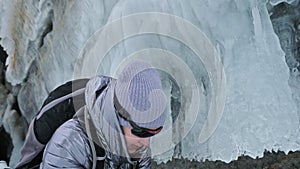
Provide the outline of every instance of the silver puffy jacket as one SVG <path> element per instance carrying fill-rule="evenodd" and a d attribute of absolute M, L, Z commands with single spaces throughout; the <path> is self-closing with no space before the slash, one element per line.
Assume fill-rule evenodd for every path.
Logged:
<path fill-rule="evenodd" d="M 124 169 L 131 168 L 135 168 L 146 169 L 150 168 L 151 163 L 150 148 L 146 148 L 141 152 L 137 152 L 139 157 L 142 157 L 137 161 L 132 161 L 127 152 L 125 141 L 123 136 L 113 104 L 114 79 L 102 76 L 96 76 L 90 80 L 87 84 L 85 92 L 86 100 L 86 106 L 78 111 L 77 114 L 84 114 L 82 111 L 86 110 L 85 119 L 92 122 L 96 131 L 91 131 L 96 133 L 99 145 L 104 148 L 106 156 L 97 158 L 104 160 L 104 168 L 111 168 L 115 169 L 120 168 Z M 89 140 L 90 136 L 85 131 L 90 125 L 86 123 L 82 123 L 77 117 L 68 121 L 58 128 L 47 145 L 44 152 L 42 164 L 40 165 L 40 169 L 54 169 L 61 168 L 76 169 L 80 168 L 84 169 L 88 169 L 92 168 L 95 157 L 91 154 L 93 154 Z M 101 91 L 99 97 L 97 94 L 100 89 Z"/>

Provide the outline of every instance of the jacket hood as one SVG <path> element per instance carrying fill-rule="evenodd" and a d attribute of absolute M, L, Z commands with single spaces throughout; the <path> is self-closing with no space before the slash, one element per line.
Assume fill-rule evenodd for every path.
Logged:
<path fill-rule="evenodd" d="M 115 83 L 115 79 L 109 78 L 111 77 L 96 76 L 89 81 L 86 86 L 85 96 L 87 109 L 93 123 L 95 127 L 96 131 L 90 131 L 92 132 L 96 132 L 98 138 L 101 145 L 106 151 L 111 153 L 114 155 L 125 157 L 129 157 L 127 150 L 125 141 L 113 103 L 113 94 Z"/>

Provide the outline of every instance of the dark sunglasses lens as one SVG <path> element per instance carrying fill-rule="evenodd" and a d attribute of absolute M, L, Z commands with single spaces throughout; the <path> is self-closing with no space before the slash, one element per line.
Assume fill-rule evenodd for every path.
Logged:
<path fill-rule="evenodd" d="M 136 135 L 137 136 L 142 138 L 154 136 L 155 135 L 161 131 L 163 127 L 162 126 L 157 129 L 153 130 L 137 128 L 134 128 L 131 130 L 132 134 Z"/>
<path fill-rule="evenodd" d="M 145 131 L 147 130 L 133 129 L 131 130 L 131 131 L 133 135 L 143 138 L 150 137 L 156 134 Z"/>

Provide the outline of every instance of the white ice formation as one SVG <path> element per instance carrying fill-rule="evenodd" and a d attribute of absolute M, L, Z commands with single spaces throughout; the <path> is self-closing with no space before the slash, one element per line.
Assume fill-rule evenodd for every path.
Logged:
<path fill-rule="evenodd" d="M 285 59 L 285 52 L 281 46 L 280 40 L 274 30 L 268 10 L 283 2 L 296 6 L 299 0 L 249 0 L 245 1 L 235 0 L 220 0 L 216 1 L 206 0 L 138 0 L 109 0 L 63 1 L 45 0 L 35 1 L 1 0 L 0 5 L 0 32 L 1 44 L 8 53 L 6 78 L 9 83 L 22 86 L 16 97 L 22 114 L 28 123 L 37 112 L 48 93 L 60 84 L 73 78 L 91 76 L 98 73 L 114 76 L 122 65 L 132 58 L 140 58 L 147 59 L 162 70 L 162 76 L 166 81 L 164 85 L 171 99 L 170 108 L 172 114 L 167 122 L 167 129 L 157 139 L 151 140 L 156 162 L 164 162 L 173 158 L 187 158 L 191 160 L 220 160 L 229 162 L 242 155 L 248 155 L 254 158 L 262 155 L 265 150 L 280 150 L 286 152 L 300 150 L 299 132 L 300 104 L 300 81 L 295 80 L 289 85 L 290 71 Z M 9 131 L 18 131 L 19 135 L 13 136 L 14 142 L 22 143 L 23 132 L 15 127 Z M 4 117 L 18 119 L 13 111 L 6 111 Z M 12 167 L 19 156 L 15 155 L 12 160 Z M 298 61 L 294 59 L 293 64 L 297 65 Z M 14 126 L 8 123 L 0 125 Z"/>

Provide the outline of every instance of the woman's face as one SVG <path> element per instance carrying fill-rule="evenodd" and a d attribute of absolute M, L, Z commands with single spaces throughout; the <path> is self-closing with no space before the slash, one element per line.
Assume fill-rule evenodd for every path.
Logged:
<path fill-rule="evenodd" d="M 128 155 L 134 154 L 139 148 L 145 146 L 143 147 L 148 147 L 150 143 L 150 137 L 144 138 L 138 137 L 132 134 L 131 131 L 132 127 L 124 126 L 122 126 L 122 128 L 124 135 L 126 143 L 128 153 L 130 154 Z"/>

